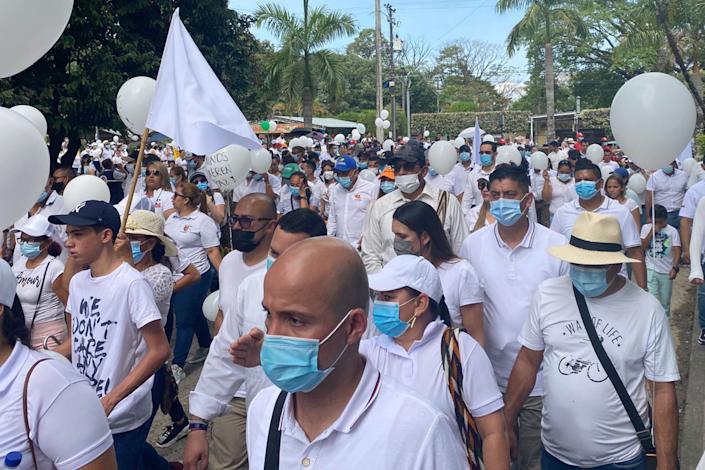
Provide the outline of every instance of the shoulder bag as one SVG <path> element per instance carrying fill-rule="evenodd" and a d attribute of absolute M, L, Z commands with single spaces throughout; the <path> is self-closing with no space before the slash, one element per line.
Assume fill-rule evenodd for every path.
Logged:
<path fill-rule="evenodd" d="M 442 226 L 446 225 L 445 224 L 446 215 L 448 203 L 449 193 L 444 190 L 439 190 L 440 194 L 438 205 L 436 211 Z"/>
<path fill-rule="evenodd" d="M 24 381 L 23 390 L 22 406 L 25 429 L 27 439 L 32 457 L 33 464 L 33 468 L 37 470 L 36 456 L 33 443 L 30 437 L 30 433 L 28 411 L 28 386 L 30 377 L 37 365 L 49 359 L 49 358 L 39 360 L 32 365 L 28 371 Z"/>
<path fill-rule="evenodd" d="M 279 429 L 279 425 L 283 411 L 284 404 L 287 394 L 285 391 L 281 391 L 277 398 L 271 418 L 267 441 L 264 466 L 264 470 L 279 470 L 279 462 L 281 439 L 281 430 Z"/>
<path fill-rule="evenodd" d="M 39 303 L 41 299 L 43 288 L 48 270 L 52 260 L 48 260 L 40 285 L 39 292 L 37 298 L 36 305 L 29 330 L 31 334 L 39 308 Z"/>

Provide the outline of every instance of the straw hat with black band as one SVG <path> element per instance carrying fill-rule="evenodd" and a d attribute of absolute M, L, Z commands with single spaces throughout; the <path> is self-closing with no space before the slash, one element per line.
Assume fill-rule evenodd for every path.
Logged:
<path fill-rule="evenodd" d="M 568 244 L 549 248 L 549 253 L 562 260 L 572 264 L 595 266 L 629 263 L 636 263 L 642 261 L 625 256 L 622 244 L 622 236 L 619 221 L 615 217 L 591 212 L 584 212 L 577 218 L 571 233 L 571 237 Z"/>

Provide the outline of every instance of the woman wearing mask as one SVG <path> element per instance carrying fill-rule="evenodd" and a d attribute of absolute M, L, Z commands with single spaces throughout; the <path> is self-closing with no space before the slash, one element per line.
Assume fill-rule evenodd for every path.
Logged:
<path fill-rule="evenodd" d="M 334 170 L 333 172 L 334 162 L 330 160 L 325 160 L 321 165 L 321 181 L 323 182 L 324 186 L 321 192 L 320 209 L 325 220 L 327 220 L 329 216 L 329 192 L 331 187 L 336 184 Z"/>
<path fill-rule="evenodd" d="M 174 213 L 173 200 L 174 194 L 171 190 L 171 185 L 168 176 L 168 171 L 165 165 L 160 162 L 152 162 L 147 165 L 145 173 L 145 186 L 144 195 L 155 208 L 155 213 L 160 216 L 165 220 L 168 219 L 170 215 Z"/>
<path fill-rule="evenodd" d="M 419 201 L 410 201 L 396 209 L 393 215 L 392 230 L 395 234 L 394 248 L 397 255 L 411 254 L 425 257 L 437 270 L 441 281 L 445 301 L 449 311 L 451 322 L 454 327 L 464 327 L 480 344 L 484 344 L 483 321 L 483 297 L 475 271 L 469 262 L 454 255 L 435 210 L 429 204 Z"/>
<path fill-rule="evenodd" d="M 626 184 L 620 175 L 614 173 L 608 177 L 605 184 L 605 191 L 608 197 L 617 201 L 625 207 L 632 215 L 635 221 L 637 227 L 641 227 L 641 217 L 639 211 L 639 206 L 631 199 L 626 196 Z"/>
<path fill-rule="evenodd" d="M 20 301 L 15 295 L 16 281 L 9 264 L 0 260 L 0 380 L 2 387 L 0 394 L 0 414 L 3 424 L 0 434 L 0 464 L 4 461 L 3 468 L 42 469 L 68 468 L 86 470 L 117 470 L 112 436 L 105 413 L 92 386 L 73 367 L 70 362 L 60 359 L 53 359 L 44 354 L 31 350 L 29 346 L 29 335 Z M 26 412 L 22 409 L 26 399 Z"/>
<path fill-rule="evenodd" d="M 495 219 L 490 212 L 490 200 L 489 183 L 487 179 L 481 178 L 477 180 L 478 190 L 480 191 L 482 199 L 482 204 L 479 204 L 470 209 L 466 219 L 470 230 L 472 232 L 476 231 L 487 225 L 494 223 Z"/>
<path fill-rule="evenodd" d="M 223 225 L 225 218 L 225 201 L 222 194 L 218 191 L 214 191 L 209 184 L 206 175 L 200 171 L 196 171 L 189 177 L 189 181 L 193 184 L 206 195 L 205 201 L 206 202 L 204 211 L 214 220 L 218 227 Z"/>
<path fill-rule="evenodd" d="M 396 189 L 394 169 L 390 166 L 386 166 L 382 172 L 378 177 L 379 185 L 379 189 L 378 198 L 380 198 L 387 194 L 391 193 Z"/>
<path fill-rule="evenodd" d="M 83 154 L 81 157 L 81 164 L 77 172 L 78 175 L 95 175 L 95 168 L 92 164 L 92 156 L 89 154 Z"/>
<path fill-rule="evenodd" d="M 544 182 L 541 196 L 544 201 L 550 202 L 549 209 L 550 219 L 552 220 L 553 216 L 558 209 L 566 203 L 577 199 L 577 194 L 575 191 L 575 182 L 572 175 L 572 166 L 569 160 L 562 160 L 558 163 L 557 174 L 551 177 L 547 169 L 543 171 L 543 176 Z"/>
<path fill-rule="evenodd" d="M 176 322 L 176 339 L 172 369 L 177 383 L 186 376 L 183 370 L 195 332 L 201 349 L 199 355 L 207 354 L 205 350 L 210 345 L 211 337 L 205 317 L 201 314 L 201 306 L 207 295 L 214 274 L 219 268 L 222 257 L 220 251 L 219 231 L 213 220 L 205 214 L 205 193 L 192 184 L 182 182 L 177 185 L 172 204 L 176 210 L 165 223 L 165 232 L 198 270 L 201 276 L 199 282 L 185 288 L 174 294 L 173 305 Z"/>
<path fill-rule="evenodd" d="M 186 173 L 184 169 L 180 166 L 173 165 L 169 170 L 169 180 L 172 193 L 175 189 L 177 184 L 183 181 L 186 181 Z"/>
<path fill-rule="evenodd" d="M 392 377 L 413 390 L 446 415 L 453 423 L 457 423 L 459 400 L 453 396 L 460 395 L 482 440 L 482 455 L 485 468 L 509 469 L 509 448 L 503 413 L 503 398 L 497 386 L 492 366 L 482 347 L 469 335 L 461 331 L 455 335 L 459 354 L 450 358 L 448 367 L 461 369 L 463 379 L 455 394 L 451 395 L 445 371 L 442 351 L 448 349 L 443 339 L 449 320 L 444 301 L 442 284 L 439 274 L 430 262 L 417 256 L 402 255 L 391 260 L 380 272 L 369 276 L 369 286 L 375 293 L 372 314 L 376 326 L 383 334 L 360 343 L 360 352 L 383 374 Z M 464 433 L 459 426 L 454 426 L 461 439 Z"/>
<path fill-rule="evenodd" d="M 21 256 L 12 269 L 17 281 L 17 294 L 26 316 L 25 323 L 30 333 L 30 346 L 34 349 L 43 349 L 46 340 L 46 348 L 53 349 L 67 357 L 70 353 L 70 344 L 65 341 L 67 337 L 67 327 L 65 309 L 68 293 L 64 288 L 62 278 L 65 266 L 57 257 L 61 251 L 60 246 L 52 240 L 56 235 L 54 227 L 44 215 L 38 214 L 28 219 L 22 226 L 12 231 L 20 234 L 19 244 L 21 252 Z"/>

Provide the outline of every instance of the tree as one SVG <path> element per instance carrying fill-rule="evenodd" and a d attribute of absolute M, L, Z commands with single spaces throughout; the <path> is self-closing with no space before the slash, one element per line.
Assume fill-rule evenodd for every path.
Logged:
<path fill-rule="evenodd" d="M 569 1 L 553 0 L 498 0 L 496 7 L 497 12 L 501 14 L 513 9 L 526 7 L 526 11 L 523 17 L 513 28 L 507 38 L 507 51 L 510 56 L 514 54 L 520 45 L 535 42 L 543 46 L 547 125 L 548 139 L 555 137 L 555 86 L 553 52 L 554 31 L 558 28 L 572 31 L 576 37 L 584 37 L 587 33 L 587 28 L 575 4 Z"/>
<path fill-rule="evenodd" d="M 316 7 L 309 13 L 308 0 L 303 0 L 303 18 L 298 18 L 292 13 L 276 4 L 270 3 L 259 7 L 255 13 L 257 25 L 265 27 L 281 41 L 283 47 L 278 52 L 270 70 L 271 77 L 276 82 L 287 99 L 292 102 L 302 100 L 304 127 L 312 127 L 313 101 L 319 87 L 325 87 L 330 95 L 337 95 L 344 72 L 339 56 L 323 46 L 339 37 L 353 34 L 356 29 L 355 22 L 350 15 L 328 10 L 324 6 Z"/>

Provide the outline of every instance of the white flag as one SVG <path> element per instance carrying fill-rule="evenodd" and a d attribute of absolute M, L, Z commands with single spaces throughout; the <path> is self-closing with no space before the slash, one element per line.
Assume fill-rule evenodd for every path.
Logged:
<path fill-rule="evenodd" d="M 157 79 L 156 89 L 145 127 L 171 137 L 180 148 L 198 154 L 210 154 L 231 144 L 237 144 L 252 149 L 261 147 L 260 143 L 245 117 L 228 92 L 221 83 L 195 44 L 179 17 L 178 7 L 173 15 Z"/>
<path fill-rule="evenodd" d="M 479 122 L 477 116 L 476 118 L 473 136 L 473 152 L 476 163 L 481 164 L 480 152 L 481 140 L 481 130 L 479 126 Z"/>

